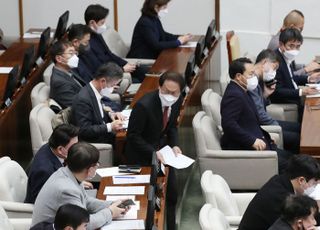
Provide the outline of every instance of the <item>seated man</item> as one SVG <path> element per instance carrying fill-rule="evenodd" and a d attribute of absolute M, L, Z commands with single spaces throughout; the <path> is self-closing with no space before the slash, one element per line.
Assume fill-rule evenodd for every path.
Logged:
<path fill-rule="evenodd" d="M 59 41 L 52 45 L 50 51 L 51 57 L 55 65 L 52 70 L 52 73 L 50 81 L 50 98 L 54 99 L 63 109 L 68 107 L 72 105 L 73 98 L 77 95 L 80 90 L 85 83 L 77 74 L 72 71 L 72 68 L 76 68 L 78 65 L 79 58 L 77 57 L 77 53 L 71 43 L 64 41 Z"/>
<path fill-rule="evenodd" d="M 279 171 L 285 169 L 288 157 L 291 157 L 292 153 L 277 148 L 277 147 L 271 139 L 269 134 L 260 127 L 260 123 L 255 105 L 248 93 L 248 90 L 252 90 L 256 88 L 258 81 L 254 74 L 254 66 L 248 58 L 239 58 L 232 62 L 229 67 L 229 73 L 231 80 L 226 89 L 221 102 L 221 122 L 224 134 L 221 139 L 221 145 L 223 149 L 248 150 L 272 150 L 277 151 L 279 162 Z"/>
<path fill-rule="evenodd" d="M 288 195 L 295 194 L 301 195 L 304 194 L 308 195 L 313 191 L 320 178 L 320 166 L 316 159 L 308 155 L 297 154 L 290 159 L 286 173 L 274 176 L 259 190 L 253 199 L 249 204 L 243 216 L 239 226 L 239 230 L 248 230 L 267 229 L 281 216 L 281 205 Z"/>
<path fill-rule="evenodd" d="M 27 191 L 25 201 L 27 203 L 34 203 L 38 194 L 45 183 L 51 175 L 61 167 L 63 167 L 64 162 L 67 157 L 68 150 L 73 144 L 78 142 L 78 129 L 70 125 L 63 124 L 56 127 L 50 137 L 48 143 L 43 145 L 38 151 L 35 156 L 30 167 L 28 175 L 28 180 Z"/>
<path fill-rule="evenodd" d="M 281 217 L 267 230 L 291 230 L 298 229 L 315 230 L 317 229 L 316 224 L 315 216 L 318 212 L 318 207 L 317 202 L 308 196 L 304 195 L 289 195 L 286 199 L 281 210 Z"/>
<path fill-rule="evenodd" d="M 81 184 L 82 181 L 93 178 L 99 165 L 99 151 L 93 146 L 84 142 L 74 144 L 70 149 L 68 153 L 67 163 L 68 167 L 62 167 L 51 176 L 40 191 L 35 203 L 32 218 L 32 226 L 44 221 L 53 222 L 57 211 L 60 206 L 66 204 L 74 204 L 87 210 L 90 215 L 90 221 L 88 224 L 88 229 L 96 229 L 111 222 L 112 218 L 119 217 L 121 213 L 125 213 L 126 209 L 117 207 L 122 201 L 109 202 L 87 196 L 86 192 Z"/>
<path fill-rule="evenodd" d="M 114 63 L 109 63 L 101 66 L 96 72 L 92 81 L 84 87 L 81 90 L 74 100 L 72 105 L 71 118 L 71 123 L 80 128 L 79 135 L 80 140 L 96 143 L 106 143 L 113 144 L 114 140 L 114 132 L 122 128 L 122 122 L 123 116 L 119 113 L 114 113 L 111 111 L 105 111 L 104 107 L 101 100 L 105 92 L 112 92 L 114 86 L 118 84 L 121 80 L 123 75 L 122 69 Z"/>
<path fill-rule="evenodd" d="M 54 223 L 46 222 L 41 222 L 37 224 L 29 230 L 86 230 L 87 228 L 87 224 L 89 223 L 89 219 L 90 217 L 88 211 L 85 209 L 76 205 L 70 204 L 67 204 L 60 206 L 55 216 Z"/>
<path fill-rule="evenodd" d="M 94 5 L 89 5 L 86 10 L 84 15 L 86 24 L 92 29 L 91 37 L 90 42 L 90 47 L 92 51 L 100 62 L 99 65 L 109 62 L 114 62 L 123 68 L 124 72 L 131 73 L 134 82 L 142 82 L 148 69 L 143 66 L 137 66 L 134 64 L 129 63 L 125 60 L 111 52 L 109 48 L 101 34 L 106 31 L 106 18 L 109 13 L 109 9 L 106 8 L 98 4 Z"/>
<path fill-rule="evenodd" d="M 249 90 L 248 92 L 255 104 L 258 113 L 259 119 L 261 125 L 280 125 L 282 129 L 283 135 L 284 149 L 289 150 L 294 153 L 299 153 L 300 145 L 300 124 L 296 122 L 280 121 L 275 120 L 268 114 L 266 110 L 266 106 L 269 102 L 269 96 L 274 92 L 275 88 L 276 80 L 275 82 L 276 71 L 279 65 L 278 57 L 274 51 L 270 50 L 262 50 L 257 57 L 255 67 L 255 73 L 258 77 L 259 83 L 254 90 Z"/>

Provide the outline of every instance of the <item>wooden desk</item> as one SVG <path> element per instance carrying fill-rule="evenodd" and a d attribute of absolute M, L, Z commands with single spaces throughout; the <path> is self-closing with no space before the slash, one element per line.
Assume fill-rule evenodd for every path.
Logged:
<path fill-rule="evenodd" d="M 317 158 L 320 158 L 320 109 L 312 109 L 312 106 L 315 106 L 320 105 L 320 98 L 306 98 L 304 111 L 301 129 L 300 152 L 302 153 L 311 155 Z"/>
<path fill-rule="evenodd" d="M 164 182 L 163 191 L 164 195 L 161 199 L 161 208 L 160 212 L 155 212 L 155 218 L 154 222 L 156 226 L 157 226 L 159 230 L 166 229 L 164 228 L 165 208 L 165 201 L 166 187 L 167 177 L 165 176 L 166 177 L 158 177 L 157 179 L 157 183 L 159 184 L 163 184 Z M 144 195 L 137 195 L 135 196 L 135 200 L 140 201 L 140 209 L 138 212 L 138 219 L 142 219 L 144 220 L 146 219 L 147 209 L 147 202 L 148 204 L 147 196 L 149 185 L 147 184 L 129 184 L 131 185 L 125 184 L 127 185 L 115 185 L 116 186 L 145 186 L 145 191 Z M 100 199 L 105 200 L 107 196 L 103 194 L 103 193 L 105 186 L 113 186 L 114 184 L 113 185 L 112 177 L 105 177 L 101 179 L 100 186 L 97 194 L 97 198 Z M 142 174 L 150 174 L 150 167 L 142 167 L 141 175 Z M 166 175 L 168 174 L 168 168 L 166 168 Z"/>

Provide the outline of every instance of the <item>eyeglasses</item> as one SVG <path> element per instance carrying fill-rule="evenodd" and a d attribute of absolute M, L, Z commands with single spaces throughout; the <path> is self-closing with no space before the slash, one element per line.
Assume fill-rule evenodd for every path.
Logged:
<path fill-rule="evenodd" d="M 74 52 L 66 52 L 58 54 L 61 55 L 65 54 L 73 56 L 74 55 L 78 55 L 78 52 L 76 51 L 72 51 Z"/>

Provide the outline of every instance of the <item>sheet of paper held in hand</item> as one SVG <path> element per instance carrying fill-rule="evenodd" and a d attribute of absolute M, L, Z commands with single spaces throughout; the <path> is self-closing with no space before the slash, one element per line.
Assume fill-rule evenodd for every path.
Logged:
<path fill-rule="evenodd" d="M 175 155 L 172 149 L 172 148 L 167 145 L 158 151 L 162 154 L 162 155 L 166 164 L 178 169 L 181 169 L 189 167 L 194 161 L 194 160 L 182 154 L 178 154 L 178 156 Z"/>

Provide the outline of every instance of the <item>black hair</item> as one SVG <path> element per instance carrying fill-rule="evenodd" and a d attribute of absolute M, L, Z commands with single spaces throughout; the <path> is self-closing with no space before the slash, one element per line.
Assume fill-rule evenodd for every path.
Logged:
<path fill-rule="evenodd" d="M 99 67 L 95 73 L 93 77 L 96 80 L 98 80 L 102 78 L 115 79 L 122 79 L 123 75 L 123 70 L 120 66 L 115 63 L 111 62 L 106 63 L 108 64 L 104 64 Z"/>
<path fill-rule="evenodd" d="M 67 162 L 68 167 L 71 171 L 76 173 L 89 168 L 96 165 L 98 163 L 99 157 L 99 152 L 96 147 L 88 143 L 84 142 L 79 142 L 73 145 L 72 145 L 68 152 L 68 156 L 66 160 Z"/>
<path fill-rule="evenodd" d="M 68 124 L 61 124 L 54 129 L 50 137 L 48 142 L 50 147 L 54 149 L 55 149 L 60 146 L 61 146 L 65 147 L 70 141 L 73 138 L 78 136 L 79 130 L 78 128 L 72 125 Z"/>
<path fill-rule="evenodd" d="M 68 31 L 68 40 L 71 41 L 75 39 L 81 40 L 84 36 L 91 33 L 92 31 L 90 27 L 86 25 L 82 24 L 74 24 L 72 25 L 71 25 Z"/>
<path fill-rule="evenodd" d="M 314 178 L 316 180 L 320 179 L 320 166 L 317 160 L 311 156 L 310 155 L 302 154 L 298 154 L 293 156 L 292 156 L 288 163 L 287 172 L 288 175 L 290 180 L 299 177 L 305 177 L 306 181 L 310 181 L 309 180 Z"/>
<path fill-rule="evenodd" d="M 62 230 L 66 227 L 69 226 L 75 229 L 81 225 L 83 223 L 88 223 L 90 219 L 89 212 L 85 209 L 76 205 L 70 204 L 66 204 L 61 206 L 60 206 L 58 210 L 57 211 L 54 222 L 54 228 L 57 230 Z"/>
<path fill-rule="evenodd" d="M 272 63 L 280 63 L 280 60 L 278 56 L 275 52 L 275 51 L 269 49 L 265 49 L 261 51 L 258 55 L 256 59 L 256 63 L 258 63 L 265 59 L 266 59 Z"/>
<path fill-rule="evenodd" d="M 109 9 L 102 6 L 103 5 L 97 4 L 91 4 L 93 5 L 89 5 L 85 11 L 84 17 L 85 19 L 86 24 L 88 25 L 91 20 L 93 20 L 96 22 L 97 22 L 107 17 L 109 13 Z"/>
<path fill-rule="evenodd" d="M 307 218 L 312 212 L 313 209 L 317 214 L 318 212 L 318 206 L 316 201 L 310 197 L 305 195 L 289 195 L 285 200 L 285 201 L 282 206 L 281 218 L 290 224 L 293 224 L 295 220 Z"/>
<path fill-rule="evenodd" d="M 142 14 L 148 16 L 157 16 L 157 13 L 154 8 L 155 8 L 156 5 L 160 6 L 160 7 L 167 4 L 171 0 L 145 0 L 145 1 L 141 10 Z"/>
<path fill-rule="evenodd" d="M 61 40 L 56 42 L 51 46 L 50 51 L 50 55 L 52 59 L 53 62 L 56 63 L 56 59 L 55 59 L 57 55 L 59 55 L 63 54 L 66 49 L 72 46 L 72 45 L 69 41 L 65 40 Z"/>
<path fill-rule="evenodd" d="M 170 80 L 175 82 L 179 85 L 180 89 L 180 93 L 181 92 L 184 90 L 185 86 L 185 81 L 181 74 L 174 72 L 169 72 L 169 71 L 162 74 L 159 79 L 159 85 L 162 86 L 166 80 Z"/>
<path fill-rule="evenodd" d="M 285 44 L 290 41 L 297 41 L 303 43 L 303 38 L 300 31 L 298 29 L 294 28 L 288 28 L 284 30 L 280 33 L 279 41 Z"/>
<path fill-rule="evenodd" d="M 251 64 L 252 62 L 249 58 L 243 57 L 241 58 L 240 58 L 233 60 L 229 67 L 229 75 L 231 79 L 234 79 L 237 73 L 243 74 L 245 71 L 245 64 Z"/>

